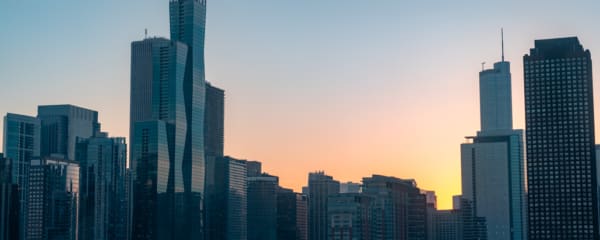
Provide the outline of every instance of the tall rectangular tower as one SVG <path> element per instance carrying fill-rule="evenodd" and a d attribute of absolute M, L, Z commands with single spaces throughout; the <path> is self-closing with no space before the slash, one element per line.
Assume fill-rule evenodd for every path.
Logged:
<path fill-rule="evenodd" d="M 510 62 L 502 60 L 494 64 L 492 69 L 485 69 L 479 73 L 480 107 L 481 130 L 474 137 L 466 137 L 472 142 L 461 144 L 462 197 L 472 204 L 472 217 L 485 219 L 486 225 L 487 238 L 491 240 L 518 240 L 525 239 L 525 196 L 523 138 L 522 130 L 514 130 L 512 122 L 512 104 Z M 470 235 L 464 235 L 465 239 Z"/>
<path fill-rule="evenodd" d="M 185 69 L 188 49 L 185 44 L 168 40 L 163 38 L 152 38 L 132 43 L 130 130 L 132 148 L 130 157 L 132 173 L 134 207 L 132 219 L 133 226 L 132 231 L 134 239 L 187 239 L 191 238 L 188 234 L 197 230 L 201 223 L 201 217 L 190 219 L 191 215 L 200 214 L 200 205 L 194 206 L 186 194 L 186 179 L 189 168 L 190 156 L 188 151 L 191 126 L 187 124 L 190 116 L 186 110 L 185 101 Z M 163 152 L 164 148 L 168 149 L 168 155 L 147 155 Z M 147 186 L 148 181 L 158 184 L 155 188 Z M 149 144 L 144 136 L 156 142 Z M 170 209 L 166 215 L 161 214 L 164 209 Z M 167 177 L 167 181 L 159 181 L 163 177 Z M 145 145 L 151 149 L 139 148 Z M 157 224 L 164 221 L 169 224 Z M 193 221 L 200 221 L 191 226 Z"/>
<path fill-rule="evenodd" d="M 331 196 L 339 193 L 340 189 L 340 183 L 324 173 L 325 172 L 317 172 L 313 173 L 309 173 L 308 179 L 309 195 L 309 207 L 308 211 L 309 223 L 308 229 L 309 231 L 309 239 L 318 240 L 324 240 L 328 239 L 328 217 L 327 213 L 328 199 Z"/>
<path fill-rule="evenodd" d="M 80 206 L 79 239 L 83 240 L 104 239 L 126 239 L 128 206 L 127 203 L 126 188 L 127 184 L 126 177 L 126 147 L 125 138 L 110 138 L 104 135 L 100 135 L 81 141 L 77 145 L 77 153 L 76 159 L 80 166 Z"/>
<path fill-rule="evenodd" d="M 9 113 L 4 118 L 4 155 L 12 160 L 11 167 L 11 173 L 12 183 L 17 184 L 19 193 L 20 225 L 21 226 L 19 235 L 21 239 L 26 239 L 26 230 L 27 218 L 27 193 L 29 170 L 31 158 L 40 156 L 40 139 L 41 125 L 40 120 L 34 117 Z"/>
<path fill-rule="evenodd" d="M 530 240 L 549 239 L 599 239 L 597 188 L 595 148 L 592 66 L 590 50 L 585 50 L 576 37 L 536 40 L 535 45 L 523 58 L 524 62 L 527 161 L 528 177 L 528 211 L 529 228 L 528 235 Z"/>

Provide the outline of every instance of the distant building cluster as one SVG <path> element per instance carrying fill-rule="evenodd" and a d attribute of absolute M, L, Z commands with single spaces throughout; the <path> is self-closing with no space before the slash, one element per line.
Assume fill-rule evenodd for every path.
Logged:
<path fill-rule="evenodd" d="M 102 131 L 97 111 L 71 105 L 43 105 L 38 107 L 36 117 L 7 113 L 4 118 L 3 152 L 0 156 L 0 240 L 48 240 L 52 239 L 91 240 L 136 239 L 281 240 L 483 240 L 600 239 L 597 158 L 595 140 L 591 54 L 574 38 L 535 40 L 535 46 L 524 58 L 526 130 L 513 129 L 510 63 L 503 59 L 479 73 L 481 129 L 460 146 L 462 194 L 453 198 L 453 210 L 438 209 L 435 192 L 419 188 L 415 180 L 373 174 L 363 178 L 361 183 L 341 182 L 321 171 L 310 173 L 302 193 L 280 186 L 279 177 L 263 172 L 261 162 L 234 158 L 224 154 L 224 121 L 225 91 L 205 81 L 204 42 L 206 15 L 206 0 L 169 0 L 171 38 L 147 38 L 131 43 L 130 133 L 128 146 L 124 137 L 113 137 Z"/>

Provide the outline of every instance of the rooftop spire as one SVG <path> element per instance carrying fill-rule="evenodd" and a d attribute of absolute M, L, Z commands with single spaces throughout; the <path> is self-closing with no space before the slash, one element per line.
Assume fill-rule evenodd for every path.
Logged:
<path fill-rule="evenodd" d="M 504 62 L 504 47 L 503 32 L 503 28 L 501 28 L 501 37 L 502 53 L 502 62 Z"/>

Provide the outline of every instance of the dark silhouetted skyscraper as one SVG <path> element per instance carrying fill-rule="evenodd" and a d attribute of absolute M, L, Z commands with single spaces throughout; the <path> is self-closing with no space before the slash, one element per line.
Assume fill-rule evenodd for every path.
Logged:
<path fill-rule="evenodd" d="M 277 201 L 278 177 L 265 174 L 260 176 L 248 178 L 248 224 L 247 228 L 248 232 L 248 240 L 277 240 Z"/>
<path fill-rule="evenodd" d="M 576 37 L 536 40 L 534 48 L 524 58 L 526 130 L 527 154 L 529 240 L 554 239 L 599 239 L 598 220 L 597 179 L 595 151 L 592 64 L 589 50 L 584 49 Z"/>
<path fill-rule="evenodd" d="M 6 157 L 11 159 L 11 171 L 12 183 L 16 183 L 18 186 L 20 206 L 20 222 L 19 226 L 21 226 L 19 235 L 22 240 L 26 238 L 26 231 L 27 221 L 27 193 L 29 170 L 31 159 L 40 155 L 40 128 L 41 124 L 39 119 L 29 116 L 8 113 L 4 119 L 4 153 Z"/>
<path fill-rule="evenodd" d="M 18 184 L 12 183 L 11 168 L 11 159 L 4 157 L 2 153 L 0 153 L 0 239 L 19 239 L 20 210 Z"/>
<path fill-rule="evenodd" d="M 126 177 L 126 162 L 127 146 L 124 138 L 110 138 L 102 134 L 97 134 L 97 136 L 81 141 L 77 144 L 76 160 L 80 163 L 80 186 L 79 239 L 84 240 L 92 240 L 127 239 L 127 225 L 128 203 L 126 190 L 127 184 Z"/>
<path fill-rule="evenodd" d="M 324 240 L 328 239 L 328 217 L 327 213 L 328 201 L 329 196 L 338 194 L 340 190 L 340 183 L 324 173 L 325 172 L 316 172 L 312 173 L 309 173 L 308 181 L 309 199 L 309 210 L 308 214 L 309 220 L 309 239 L 314 240 Z"/>
<path fill-rule="evenodd" d="M 205 221 L 207 239 L 216 240 L 224 240 L 247 239 L 247 233 L 247 168 L 245 160 L 239 160 L 229 157 L 206 157 L 206 185 L 205 212 L 206 216 Z"/>
<path fill-rule="evenodd" d="M 426 197 L 416 185 L 415 180 L 406 180 L 397 178 L 378 175 L 374 175 L 370 177 L 363 178 L 363 193 L 374 198 L 371 206 L 373 215 L 370 226 L 372 239 L 426 239 Z"/>
<path fill-rule="evenodd" d="M 204 131 L 205 153 L 207 157 L 211 156 L 222 157 L 224 150 L 224 109 L 225 95 L 224 90 L 218 88 L 206 82 L 206 99 Z"/>
<path fill-rule="evenodd" d="M 357 239 L 371 239 L 371 218 L 372 214 L 371 209 L 371 202 L 373 199 L 371 196 L 359 193 L 340 193 L 329 197 L 328 202 L 327 214 L 328 216 L 327 226 L 329 230 L 329 239 L 346 239 L 350 240 Z"/>

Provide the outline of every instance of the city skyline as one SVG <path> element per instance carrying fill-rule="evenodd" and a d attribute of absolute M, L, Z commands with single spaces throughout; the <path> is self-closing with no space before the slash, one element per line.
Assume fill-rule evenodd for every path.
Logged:
<path fill-rule="evenodd" d="M 459 9 L 465 2 L 457 3 L 452 13 L 443 13 L 445 2 L 428 13 L 424 12 L 427 6 L 383 1 L 378 4 L 351 1 L 355 6 L 325 3 L 223 2 L 209 2 L 207 29 L 207 80 L 225 91 L 225 153 L 232 156 L 262 161 L 266 171 L 280 177 L 280 183 L 297 191 L 307 183 L 306 173 L 322 169 L 338 180 L 359 182 L 362 177 L 377 174 L 417 179 L 420 188 L 437 191 L 440 208 L 451 208 L 451 195 L 460 194 L 460 145 L 465 134 L 479 130 L 478 87 L 477 74 L 481 69 L 480 62 L 487 61 L 486 68 L 500 59 L 499 27 L 505 27 L 506 60 L 513 63 L 513 99 L 515 128 L 524 128 L 522 56 L 527 53 L 533 40 L 576 35 L 592 53 L 600 48 L 600 31 L 593 27 L 593 7 L 546 5 L 550 14 L 561 10 L 582 16 L 575 20 L 565 16 L 553 20 L 544 15 L 529 19 L 526 14 L 533 3 L 528 3 L 511 13 L 517 16 L 510 19 L 500 18 L 504 10 L 515 8 L 514 1 L 492 12 L 474 13 L 466 18 L 452 19 L 468 11 Z M 0 76 L 5 86 L 0 91 L 5 100 L 0 103 L 0 111 L 34 115 L 38 105 L 71 104 L 97 110 L 104 129 L 114 136 L 129 136 L 128 118 L 129 78 L 129 43 L 144 39 L 144 27 L 152 35 L 169 37 L 167 1 L 125 3 L 124 9 L 117 9 L 115 0 L 94 6 L 91 16 L 80 17 L 81 23 L 68 23 L 62 10 L 50 3 L 0 3 L 0 29 L 13 30 L 0 50 Z M 79 14 L 91 13 L 82 3 L 71 3 L 69 8 Z M 477 3 L 472 6 L 480 11 L 500 5 Z M 120 27 L 111 22 L 131 18 L 140 18 Z M 114 13 L 135 8 L 134 16 L 118 16 Z M 81 93 L 61 91 L 66 85 L 79 89 Z M 76 36 L 63 30 L 78 27 L 81 32 Z M 29 15 L 17 16 L 22 8 L 34 10 Z M 307 17 L 294 7 L 311 12 Z M 26 89 L 32 98 L 21 98 Z M 23 71 L 27 67 L 34 67 L 35 71 Z M 9 26 L 16 22 L 22 23 L 19 27 Z M 46 13 L 35 17 L 37 10 Z M 352 48 L 366 42 L 364 47 Z M 239 20 L 248 17 L 246 24 Z M 19 97 L 24 101 L 10 101 Z M 33 20 L 19 21 L 34 16 Z M 420 23 L 412 26 L 408 21 Z M 112 69 L 105 72 L 97 69 Z"/>

